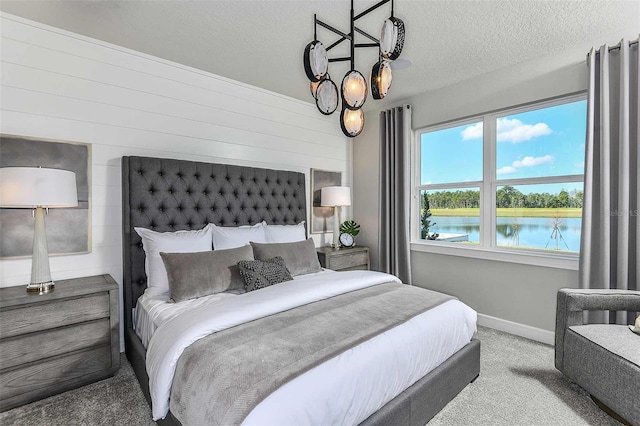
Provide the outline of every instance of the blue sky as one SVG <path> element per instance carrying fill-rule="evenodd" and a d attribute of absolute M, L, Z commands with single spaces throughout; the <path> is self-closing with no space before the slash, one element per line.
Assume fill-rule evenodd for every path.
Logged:
<path fill-rule="evenodd" d="M 584 151 L 586 131 L 586 100 L 498 118 L 498 140 L 496 160 L 498 180 L 548 176 L 582 174 L 584 167 Z M 421 184 L 429 184 L 476 181 L 482 179 L 482 122 L 471 124 L 423 134 L 421 141 L 422 161 L 421 168 Z M 555 185 L 530 185 L 517 188 L 525 192 L 555 192 Z M 581 184 L 562 184 L 567 190 L 581 188 Z"/>

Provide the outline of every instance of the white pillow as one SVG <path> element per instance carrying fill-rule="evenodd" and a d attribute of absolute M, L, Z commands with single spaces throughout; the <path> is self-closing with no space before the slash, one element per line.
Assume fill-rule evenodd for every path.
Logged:
<path fill-rule="evenodd" d="M 212 250 L 211 235 L 211 228 L 206 225 L 203 229 L 195 231 L 157 232 L 145 228 L 135 227 L 134 230 L 141 237 L 145 254 L 145 270 L 147 277 L 147 287 L 146 294 L 153 295 L 169 295 L 169 289 L 168 278 L 164 263 L 159 253 L 161 252 L 172 253 L 182 253 L 199 252 Z"/>
<path fill-rule="evenodd" d="M 209 225 L 211 229 L 213 245 L 214 250 L 221 250 L 241 247 L 252 242 L 266 243 L 265 235 L 264 223 L 258 223 L 252 226 L 226 227 L 221 227 L 211 223 Z"/>
<path fill-rule="evenodd" d="M 303 221 L 296 225 L 267 225 L 265 222 L 265 234 L 267 243 L 285 243 L 302 241 L 306 240 L 305 221 Z"/>

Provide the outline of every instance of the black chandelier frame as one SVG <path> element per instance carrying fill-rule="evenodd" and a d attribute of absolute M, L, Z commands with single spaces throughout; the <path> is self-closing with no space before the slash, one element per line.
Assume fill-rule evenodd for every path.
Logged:
<path fill-rule="evenodd" d="M 354 111 L 360 110 L 366 100 L 368 79 L 355 69 L 355 49 L 364 48 L 378 48 L 378 61 L 374 66 L 375 77 L 377 82 L 381 82 L 383 67 L 389 72 L 389 61 L 393 61 L 399 56 L 404 44 L 404 24 L 401 20 L 394 17 L 394 0 L 381 0 L 357 15 L 354 10 L 354 0 L 350 0 L 350 26 L 348 34 L 321 20 L 314 13 L 314 29 L 313 40 L 307 47 L 305 51 L 305 58 L 308 54 L 309 48 L 315 44 L 320 43 L 317 36 L 318 26 L 337 34 L 340 38 L 325 48 L 327 54 L 332 49 L 346 41 L 350 43 L 349 56 L 326 58 L 327 64 L 338 62 L 350 62 L 350 70 L 343 79 L 339 97 L 342 101 L 342 111 L 340 121 L 342 132 L 349 137 L 354 137 L 361 133 L 364 127 L 364 121 L 363 117 L 359 130 L 347 130 L 344 122 L 345 108 Z M 398 38 L 394 47 L 391 52 L 381 51 L 381 41 L 367 32 L 356 26 L 356 21 L 376 10 L 387 3 L 391 3 L 391 14 L 388 20 L 392 21 Z M 348 101 L 345 97 L 345 80 L 351 74 L 356 74 L 356 79 L 364 82 L 364 95 L 360 103 L 354 104 L 352 100 Z M 328 67 L 322 78 L 317 75 L 312 79 L 313 74 L 307 67 L 309 63 L 305 62 L 305 70 L 312 83 L 318 89 L 323 80 L 328 79 L 335 88 L 335 83 L 330 80 Z M 378 85 L 374 85 L 374 75 L 371 76 L 372 96 L 376 99 L 383 99 L 391 83 L 390 77 L 387 84 L 383 90 Z M 336 109 L 324 111 L 318 103 L 320 98 L 315 94 L 317 107 L 323 115 L 331 115 Z M 356 32 L 370 41 L 365 43 L 355 43 L 355 37 Z"/>
<path fill-rule="evenodd" d="M 314 14 L 314 41 L 317 41 L 317 24 L 337 34 L 342 37 L 324 49 L 328 51 L 339 45 L 344 41 L 350 40 L 350 56 L 346 57 L 333 58 L 329 58 L 328 63 L 350 61 L 351 70 L 355 69 L 354 63 L 355 61 L 355 48 L 370 48 L 375 47 L 380 48 L 380 40 L 369 34 L 363 30 L 355 26 L 355 21 L 363 17 L 391 1 L 391 17 L 394 17 L 394 5 L 393 0 L 382 0 L 355 16 L 354 7 L 354 0 L 350 1 L 350 32 L 347 34 L 324 22 L 318 19 L 316 14 Z M 374 42 L 372 43 L 355 43 L 355 31 Z"/>

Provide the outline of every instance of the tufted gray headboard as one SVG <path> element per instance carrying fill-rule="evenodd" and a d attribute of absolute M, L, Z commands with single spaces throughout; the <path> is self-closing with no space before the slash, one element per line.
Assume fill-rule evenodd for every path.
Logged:
<path fill-rule="evenodd" d="M 210 223 L 222 226 L 251 225 L 265 220 L 268 224 L 296 224 L 306 220 L 306 197 L 304 173 L 170 159 L 139 157 L 122 157 L 123 234 L 123 282 L 125 327 L 132 327 L 131 310 L 146 288 L 146 278 L 144 266 L 145 257 L 141 240 L 133 228 L 142 227 L 160 232 L 199 229 Z"/>

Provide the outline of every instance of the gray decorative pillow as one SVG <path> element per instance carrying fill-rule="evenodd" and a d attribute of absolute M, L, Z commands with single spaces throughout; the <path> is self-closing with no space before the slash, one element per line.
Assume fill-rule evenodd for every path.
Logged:
<path fill-rule="evenodd" d="M 166 269 L 169 283 L 170 298 L 177 302 L 227 291 L 244 289 L 244 282 L 239 273 L 237 263 L 242 260 L 254 260 L 251 246 L 246 246 L 225 250 L 218 250 L 190 253 L 160 253 Z"/>
<path fill-rule="evenodd" d="M 264 260 L 242 261 L 238 262 L 239 272 L 244 281 L 247 292 L 270 286 L 279 283 L 292 280 L 293 278 L 287 268 L 284 261 L 281 257 L 276 257 L 272 259 Z"/>
<path fill-rule="evenodd" d="M 321 271 L 321 268 L 313 239 L 309 238 L 308 240 L 288 243 L 279 243 L 267 244 L 251 242 L 255 259 L 260 260 L 271 259 L 277 256 L 282 257 L 286 265 L 292 276 L 307 274 Z"/>

